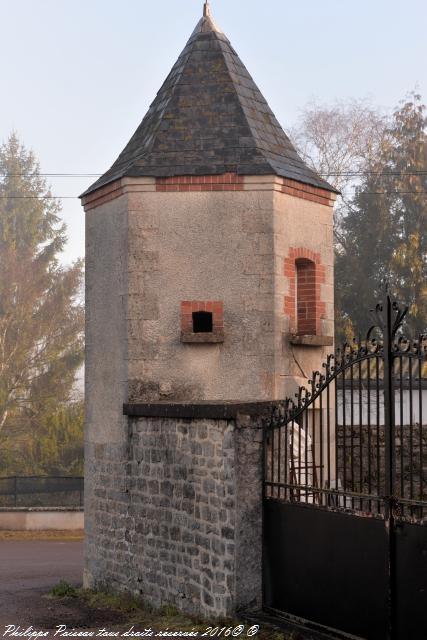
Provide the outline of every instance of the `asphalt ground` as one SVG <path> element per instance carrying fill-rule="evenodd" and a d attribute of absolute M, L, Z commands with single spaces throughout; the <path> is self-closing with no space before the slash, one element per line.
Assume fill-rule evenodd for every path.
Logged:
<path fill-rule="evenodd" d="M 30 638 L 27 632 L 30 627 L 36 632 L 43 630 L 49 631 L 48 636 L 41 640 L 54 640 L 58 625 L 65 625 L 71 637 L 78 637 L 81 630 L 118 629 L 120 624 L 121 631 L 129 629 L 130 624 L 124 615 L 109 609 L 92 609 L 79 598 L 52 598 L 48 596 L 49 591 L 62 580 L 77 587 L 82 585 L 83 563 L 83 540 L 49 539 L 17 539 L 0 536 L 0 639 L 15 640 L 40 640 L 36 638 Z M 284 632 L 284 637 L 290 640 L 327 640 L 332 637 L 314 631 L 310 631 L 283 621 L 272 619 L 261 612 L 246 618 L 248 624 L 259 624 L 262 630 L 265 624 Z M 9 625 L 14 625 L 17 634 L 5 633 Z M 274 632 L 266 637 L 276 638 Z M 57 640 L 63 640 L 58 635 Z"/>
<path fill-rule="evenodd" d="M 75 586 L 82 585 L 83 561 L 83 544 L 81 540 L 74 541 L 52 540 L 0 540 L 0 638 L 3 634 L 3 626 L 8 625 L 34 625 L 38 622 L 49 619 L 49 612 L 50 602 L 44 597 L 51 588 L 63 580 Z"/>

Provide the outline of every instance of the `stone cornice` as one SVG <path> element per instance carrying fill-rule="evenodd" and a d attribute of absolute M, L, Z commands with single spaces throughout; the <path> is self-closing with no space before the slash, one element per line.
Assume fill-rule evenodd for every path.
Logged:
<path fill-rule="evenodd" d="M 228 173 L 220 176 L 179 176 L 167 178 L 154 178 L 150 177 L 136 178 L 123 178 L 110 183 L 83 197 L 82 201 L 85 211 L 89 211 L 101 205 L 116 199 L 124 194 L 143 192 L 172 193 L 250 191 L 266 191 L 270 190 L 313 202 L 332 208 L 337 197 L 335 193 L 293 180 L 272 175 L 258 176 L 242 176 L 232 173 Z"/>

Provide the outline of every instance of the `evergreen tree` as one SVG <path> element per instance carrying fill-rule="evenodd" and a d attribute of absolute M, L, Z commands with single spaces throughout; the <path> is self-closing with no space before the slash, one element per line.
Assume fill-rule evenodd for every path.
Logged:
<path fill-rule="evenodd" d="M 82 476 L 84 455 L 83 450 L 83 433 L 84 409 L 82 401 L 73 401 L 69 403 L 59 405 L 57 409 L 41 417 L 29 432 L 24 432 L 6 429 L 3 433 L 2 444 L 0 451 L 0 468 L 4 474 L 9 476 L 18 475 L 48 475 L 60 476 L 65 475 Z"/>
<path fill-rule="evenodd" d="M 60 208 L 40 174 L 39 166 L 32 152 L 28 151 L 13 133 L 5 144 L 0 147 L 0 431 L 15 430 L 30 434 L 70 400 L 76 373 L 83 360 L 83 308 L 80 298 L 82 279 L 82 261 L 66 267 L 60 265 L 59 256 L 66 242 L 66 228 L 59 218 Z"/>
<path fill-rule="evenodd" d="M 425 108 L 419 95 L 414 95 L 413 100 L 405 103 L 395 115 L 393 143 L 389 153 L 391 170 L 402 175 L 397 175 L 394 183 L 398 192 L 394 197 L 391 211 L 396 229 L 396 243 L 390 266 L 390 278 L 399 297 L 410 304 L 409 329 L 412 333 L 422 333 L 427 331 L 427 117 Z"/>
<path fill-rule="evenodd" d="M 351 206 L 341 226 L 342 242 L 336 257 L 337 340 L 364 333 L 369 322 L 367 311 L 380 294 L 380 287 L 383 279 L 388 279 L 398 297 L 412 305 L 408 329 L 412 334 L 427 331 L 427 117 L 419 95 L 414 94 L 397 109 L 393 115 L 390 127 L 376 158 L 370 161 L 365 168 L 366 176 L 357 190 Z"/>

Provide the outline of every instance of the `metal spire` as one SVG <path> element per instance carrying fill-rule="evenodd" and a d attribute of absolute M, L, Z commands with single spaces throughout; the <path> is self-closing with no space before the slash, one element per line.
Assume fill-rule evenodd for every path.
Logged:
<path fill-rule="evenodd" d="M 211 17 L 211 9 L 209 4 L 209 0 L 205 0 L 203 11 L 203 16 L 206 17 Z"/>

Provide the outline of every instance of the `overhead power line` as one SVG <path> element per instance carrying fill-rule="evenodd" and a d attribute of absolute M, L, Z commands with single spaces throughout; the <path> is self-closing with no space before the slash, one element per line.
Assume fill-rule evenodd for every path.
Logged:
<path fill-rule="evenodd" d="M 418 171 L 385 171 L 381 172 L 369 171 L 359 171 L 339 172 L 319 173 L 318 175 L 325 178 L 332 177 L 355 177 L 372 176 L 380 178 L 383 177 L 402 177 L 411 176 L 422 177 L 427 176 L 427 169 Z M 98 178 L 104 174 L 98 173 L 69 173 L 65 172 L 27 173 L 14 173 L 0 172 L 0 177 L 5 177 L 9 178 L 16 177 L 23 177 L 69 178 Z M 17 199 L 60 200 L 76 200 L 79 196 L 60 196 L 48 195 L 44 196 L 18 195 L 0 195 L 0 199 Z M 392 191 L 387 190 L 383 191 L 360 192 L 365 196 L 388 195 L 427 195 L 427 190 L 398 190 Z M 349 185 L 344 188 L 344 193 L 348 187 L 353 188 Z"/>
<path fill-rule="evenodd" d="M 0 176 L 5 177 L 60 177 L 58 178 L 67 177 L 76 177 L 80 178 L 93 177 L 95 178 L 104 175 L 100 173 L 37 173 L 4 173 L 0 172 Z"/>
<path fill-rule="evenodd" d="M 319 176 L 326 177 L 349 177 L 372 176 L 384 177 L 417 176 L 427 176 L 427 169 L 424 170 L 416 171 L 407 172 L 409 171 L 356 171 L 340 172 L 318 173 Z M 73 178 L 97 178 L 102 176 L 102 173 L 58 173 L 6 173 L 0 172 L 0 176 L 5 177 L 37 177 L 60 178 L 72 177 Z"/>
<path fill-rule="evenodd" d="M 52 199 L 79 199 L 79 197 L 77 196 L 41 196 L 43 195 L 37 196 L 16 196 L 2 195 L 4 196 L 0 196 L 1 199 L 31 199 L 42 200 L 47 199 L 45 200 Z"/>
<path fill-rule="evenodd" d="M 354 172 L 341 172 L 321 173 L 318 175 L 325 177 L 325 176 L 338 177 L 357 177 L 364 176 L 387 177 L 416 176 L 423 176 L 427 175 L 427 171 L 423 170 L 424 171 L 408 172 L 376 172 L 372 171 Z"/>
<path fill-rule="evenodd" d="M 398 191 L 381 191 L 367 192 L 361 191 L 360 195 L 368 196 L 381 195 L 389 196 L 398 195 L 427 195 L 427 190 L 405 191 Z M 62 200 L 67 199 L 78 200 L 80 196 L 24 196 L 26 195 L 20 196 L 12 196 L 0 195 L 0 199 L 22 199 L 51 200 L 49 199 L 57 200 L 55 199 Z"/>

